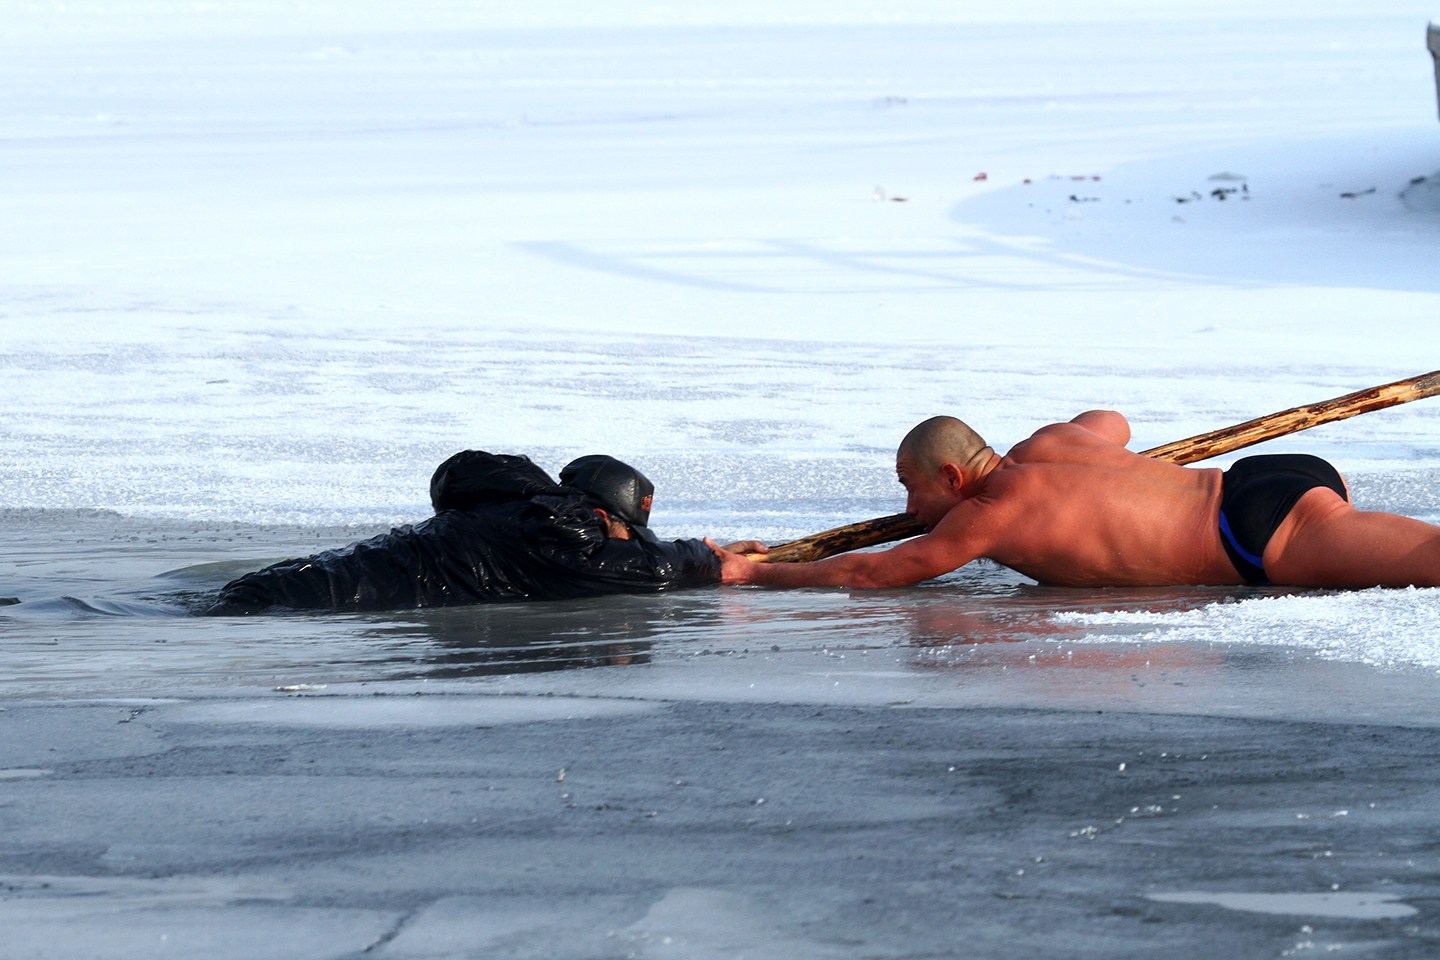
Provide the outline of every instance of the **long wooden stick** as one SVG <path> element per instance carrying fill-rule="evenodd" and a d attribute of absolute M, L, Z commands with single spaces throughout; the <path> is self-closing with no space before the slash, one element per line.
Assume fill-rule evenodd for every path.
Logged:
<path fill-rule="evenodd" d="M 1293 408 L 1142 451 L 1143 455 L 1183 465 L 1204 460 L 1312 427 L 1440 394 L 1440 370 L 1351 393 L 1334 399 Z M 844 552 L 913 537 L 923 532 L 923 527 L 908 514 L 897 514 L 842 526 L 771 548 L 768 554 L 753 557 L 768 562 L 809 562 Z"/>
<path fill-rule="evenodd" d="M 1277 437 L 1331 422 L 1440 394 L 1440 371 L 1433 372 L 1351 393 L 1331 400 L 1293 408 L 1215 431 L 1176 441 L 1143 451 L 1143 455 L 1182 464 L 1188 464 L 1237 450 Z"/>

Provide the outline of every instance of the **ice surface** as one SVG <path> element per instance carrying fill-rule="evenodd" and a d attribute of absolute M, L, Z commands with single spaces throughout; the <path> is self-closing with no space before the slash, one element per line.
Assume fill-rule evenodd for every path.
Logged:
<path fill-rule="evenodd" d="M 820 943 L 798 935 L 799 917 L 782 916 L 750 896 L 727 891 L 687 888 L 668 891 L 647 913 L 644 918 L 616 933 L 616 939 L 632 951 L 631 955 L 648 960 L 717 960 L 741 956 L 758 960 L 821 960 L 847 956 L 850 952 L 842 945 Z"/>
<path fill-rule="evenodd" d="M 546 698 L 492 697 L 480 699 L 408 698 L 378 697 L 346 698 L 309 695 L 304 697 L 214 704 L 201 704 L 168 714 L 175 722 L 248 723 L 303 727 L 379 728 L 464 726 L 474 728 L 506 723 L 530 723 L 558 719 L 596 718 L 653 710 L 655 705 L 637 701 L 566 698 Z"/>
<path fill-rule="evenodd" d="M 984 564 L 905 592 L 722 591 L 585 606 L 199 622 L 180 613 L 231 575 L 423 518 L 430 470 L 466 446 L 532 454 L 547 469 L 597 450 L 631 459 L 659 484 L 654 523 L 666 534 L 783 539 L 901 508 L 890 457 L 908 425 L 938 412 L 961 413 L 1000 447 L 1088 407 L 1123 409 L 1142 448 L 1437 367 L 1440 148 L 1425 9 L 1401 0 L 1137 5 L 1127 0 L 578 3 L 95 0 L 5 5 L 0 49 L 0 592 L 0 658 L 5 956 L 515 956 L 909 956 L 967 949 L 988 956 L 1277 955 L 1297 942 L 1262 906 L 1343 926 L 1314 941 L 1383 957 L 1433 954 L 1433 731 L 1440 723 L 1435 592 L 1048 591 Z M 1440 521 L 1436 400 L 1365 416 L 1270 444 L 1334 459 L 1362 505 Z M 1296 820 L 1296 811 L 1338 809 L 1356 816 Z"/>
<path fill-rule="evenodd" d="M 1147 898 L 1158 902 L 1200 904 L 1213 904 L 1227 909 L 1261 913 L 1351 919 L 1395 919 L 1413 916 L 1418 912 L 1395 895 L 1354 892 L 1304 893 L 1195 893 L 1161 893 L 1147 894 Z"/>
<path fill-rule="evenodd" d="M 836 521 L 894 508 L 886 459 L 903 427 L 938 410 L 961 410 L 1001 444 L 1087 406 L 1120 406 L 1138 420 L 1137 443 L 1154 443 L 1418 371 L 1435 317 L 1435 218 L 1406 208 L 1397 193 L 1436 164 L 1427 57 L 1406 3 L 1319 12 L 1312 4 L 1222 5 L 1135 14 L 1130 4 L 1033 2 L 984 11 L 933 3 L 646 6 L 552 2 L 526 12 L 414 3 L 402 17 L 384 3 L 205 6 L 160 1 L 11 11 L 3 70 L 4 197 L 0 486 L 12 507 L 100 507 L 144 514 L 261 522 L 398 522 L 423 510 L 425 478 L 439 459 L 466 445 L 532 452 L 549 468 L 599 447 L 640 461 L 661 484 L 658 514 L 697 499 L 709 526 L 735 490 L 753 535 L 795 528 L 766 522 L 765 510 L 805 511 L 837 490 L 856 490 L 865 504 L 822 505 Z M 1316 436 L 1351 465 L 1425 456 L 1434 414 L 1399 410 Z M 1239 171 L 1249 200 L 1212 201 L 1214 174 Z"/>
<path fill-rule="evenodd" d="M 26 876 L 3 878 L 7 895 L 0 903 L 0 920 L 7 930 L 0 952 L 4 958 L 67 958 L 79 955 L 110 958 L 145 958 L 170 953 L 221 958 L 321 958 L 363 949 L 381 937 L 394 918 L 384 912 L 342 909 L 297 908 L 273 902 L 288 899 L 289 890 L 261 889 L 222 879 L 139 880 L 119 877 Z M 244 901 L 249 906 L 236 910 L 235 901 Z"/>
<path fill-rule="evenodd" d="M 1108 642 L 1120 636 L 1144 642 L 1264 645 L 1298 648 L 1326 659 L 1348 660 L 1384 667 L 1422 667 L 1440 673 L 1440 644 L 1435 633 L 1440 622 L 1440 590 L 1376 590 L 1331 594 L 1282 596 L 1246 599 L 1236 603 L 1210 604 L 1192 610 L 1159 612 L 1137 611 L 1056 614 L 1056 622 L 1084 630 L 1083 642 Z"/>
<path fill-rule="evenodd" d="M 447 897 L 408 918 L 393 939 L 371 951 L 376 958 L 458 958 L 478 956 L 544 960 L 560 949 L 565 955 L 603 957 L 616 954 L 615 920 L 626 914 L 630 906 L 620 897 L 593 897 L 567 903 L 563 913 L 538 905 L 528 898 L 515 896 Z"/>
<path fill-rule="evenodd" d="M 1100 405 L 1127 411 L 1141 447 L 1431 368 L 1437 306 L 1437 220 L 1420 200 L 1438 151 L 1423 19 L 1407 4 L 1225 3 L 1137 12 L 1118 0 L 1068 4 L 1039 0 L 974 10 L 936 2 L 640 5 L 548 2 L 503 10 L 459 4 L 196 4 L 156 0 L 9 10 L 0 66 L 0 183 L 10 228 L 0 238 L 0 482 L 13 567 L 9 624 L 69 619 L 88 645 L 62 654 L 101 671 L 114 650 L 151 630 L 164 605 L 102 596 L 114 582 L 202 561 L 216 542 L 236 541 L 219 567 L 180 576 L 209 587 L 252 565 L 337 544 L 424 516 L 432 467 L 463 446 L 526 452 L 553 470 L 577 454 L 606 450 L 637 462 L 659 485 L 654 523 L 671 535 L 783 539 L 900 508 L 889 455 L 906 425 L 938 411 L 959 411 L 1002 447 L 1044 422 Z M 1435 668 L 1428 593 L 1213 603 L 1182 611 L 1076 612 L 1058 626 L 1091 639 L 1273 644 L 1381 666 Z M 1335 459 L 1363 504 L 1440 520 L 1434 408 L 1417 403 L 1272 443 Z M 42 559 L 67 529 L 81 531 L 89 561 Z M 162 521 L 194 524 L 194 536 L 124 528 Z M 204 635 L 189 633 L 197 659 L 212 655 Z M 326 680 L 296 669 L 274 684 Z M 37 647 L 26 670 L 57 655 Z"/>

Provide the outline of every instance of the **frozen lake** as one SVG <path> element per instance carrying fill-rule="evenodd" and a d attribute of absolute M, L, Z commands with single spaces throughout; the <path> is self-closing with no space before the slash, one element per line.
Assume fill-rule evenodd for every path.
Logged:
<path fill-rule="evenodd" d="M 591 451 L 631 460 L 658 484 L 653 526 L 666 535 L 782 540 L 901 509 L 893 445 L 920 418 L 953 412 L 1003 450 L 1041 424 L 1104 406 L 1130 416 L 1138 449 L 1440 367 L 1440 132 L 1423 5 L 1230 1 L 1145 12 L 1118 0 L 1026 0 L 982 11 L 935 3 L 528 4 L 229 3 L 0 4 L 0 599 L 0 756 L 0 957 L 151 956 L 160 941 L 205 956 L 566 957 L 1274 956 L 1333 949 L 1389 958 L 1434 955 L 1440 592 L 1409 591 L 1053 590 L 983 562 L 907 591 L 715 591 L 585 604 L 215 621 L 185 617 L 186 603 L 241 572 L 424 518 L 431 470 L 459 448 L 525 453 L 550 470 Z M 1440 521 L 1440 400 L 1367 415 L 1267 445 L 1328 456 L 1348 475 L 1358 504 Z"/>

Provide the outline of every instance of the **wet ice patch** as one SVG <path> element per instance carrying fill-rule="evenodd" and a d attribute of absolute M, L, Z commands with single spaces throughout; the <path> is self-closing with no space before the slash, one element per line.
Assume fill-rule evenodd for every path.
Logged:
<path fill-rule="evenodd" d="M 1232 910 L 1255 913 L 1367 920 L 1396 919 L 1414 916 L 1419 911 L 1401 901 L 1397 896 L 1358 892 L 1300 893 L 1243 893 L 1177 892 L 1150 894 L 1146 898 L 1156 902 L 1212 905 Z"/>
<path fill-rule="evenodd" d="M 457 896 L 443 898 L 408 917 L 392 940 L 366 953 L 379 960 L 413 960 L 417 958 L 505 957 L 584 956 L 602 957 L 614 955 L 609 943 L 616 918 L 634 914 L 628 898 L 567 896 L 562 903 L 544 903 L 531 899 L 493 895 L 482 897 Z M 568 946 L 568 953 L 558 949 L 559 943 Z M 547 945 L 558 945 L 555 953 Z"/>
<path fill-rule="evenodd" d="M 1440 670 L 1440 639 L 1435 630 L 1440 617 L 1440 590 L 1411 588 L 1402 590 L 1380 589 L 1354 592 L 1279 596 L 1211 604 L 1193 610 L 1156 612 L 1140 610 L 1056 613 L 1054 621 L 1086 632 L 1071 639 L 1075 642 L 1113 642 L 1117 640 L 1176 643 L 1202 642 L 1206 643 L 1281 646 L 1306 650 L 1321 658 L 1391 668 L 1422 667 Z"/>
<path fill-rule="evenodd" d="M 696 888 L 676 888 L 666 893 L 638 922 L 617 933 L 615 938 L 630 948 L 627 955 L 642 960 L 726 960 L 740 956 L 752 960 L 825 960 L 853 955 L 849 950 L 810 941 L 785 929 L 789 922 L 751 897 L 729 892 Z"/>
<path fill-rule="evenodd" d="M 283 886 L 235 879 L 197 877 L 152 879 L 100 876 L 0 876 L 5 896 L 0 902 L 0 929 L 5 930 L 0 959 L 61 960 L 81 956 L 107 960 L 129 960 L 164 955 L 243 960 L 303 960 L 361 952 L 382 938 L 395 921 L 395 915 L 382 911 L 287 906 L 283 903 L 293 892 Z"/>
<path fill-rule="evenodd" d="M 10 768 L 8 769 L 0 769 L 0 780 L 14 780 L 42 778 L 50 775 L 54 772 L 50 769 L 32 768 Z"/>
<path fill-rule="evenodd" d="M 456 696 L 360 697 L 312 696 L 306 697 L 193 704 L 164 714 L 168 721 L 187 723 L 248 723 L 283 726 L 338 728 L 443 727 L 482 727 L 585 718 L 600 718 L 658 710 L 661 704 L 632 700 L 573 697 Z"/>
<path fill-rule="evenodd" d="M 193 906 L 222 904 L 237 901 L 281 901 L 289 898 L 294 892 L 288 887 L 250 880 L 216 877 L 194 877 L 157 879 L 105 876 L 82 876 L 11 875 L 0 877 L 0 884 L 5 891 L 5 903 L 16 901 L 37 903 L 45 901 L 71 901 L 105 905 L 113 909 L 146 908 L 183 905 Z"/>

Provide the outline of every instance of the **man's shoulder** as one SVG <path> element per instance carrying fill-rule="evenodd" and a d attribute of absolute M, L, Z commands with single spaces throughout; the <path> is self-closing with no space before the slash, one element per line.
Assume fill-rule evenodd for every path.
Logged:
<path fill-rule="evenodd" d="M 965 552 L 988 549 L 1000 538 L 1009 525 L 1023 518 L 1025 496 L 1023 483 L 1018 486 L 1007 472 L 998 469 L 990 474 L 979 491 L 954 506 L 923 539 L 927 539 L 936 547 L 961 550 Z"/>
<path fill-rule="evenodd" d="M 1038 443 L 1043 444 L 1057 443 L 1070 444 L 1088 444 L 1103 441 L 1097 434 L 1074 422 L 1059 422 L 1045 425 L 1034 431 L 1029 438 L 1016 445 L 1015 449 Z"/>
<path fill-rule="evenodd" d="M 1024 464 L 1039 463 L 1067 464 L 1105 458 L 1120 453 L 1128 453 L 1125 447 L 1105 438 L 1078 424 L 1068 422 L 1049 424 L 1035 431 L 1031 436 L 1012 447 L 1003 458 L 1002 463 Z"/>

